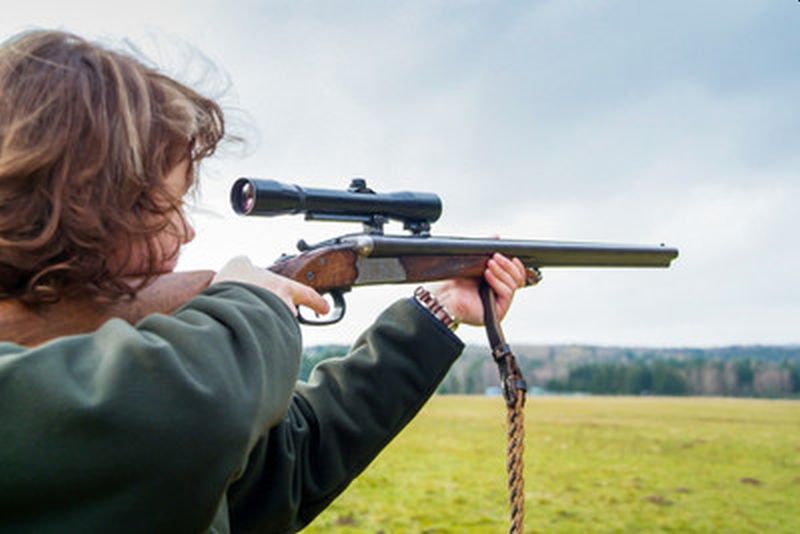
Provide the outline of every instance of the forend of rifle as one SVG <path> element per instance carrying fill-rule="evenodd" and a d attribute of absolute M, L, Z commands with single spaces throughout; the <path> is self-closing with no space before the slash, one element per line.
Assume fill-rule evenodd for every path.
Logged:
<path fill-rule="evenodd" d="M 305 214 L 307 219 L 365 222 L 369 219 L 379 218 L 399 220 L 407 224 L 429 224 L 438 220 L 442 211 L 442 202 L 436 194 L 421 192 L 407 192 L 377 193 L 367 187 L 364 179 L 354 179 L 347 190 L 340 190 L 302 187 L 277 181 L 252 178 L 238 178 L 231 190 L 231 203 L 235 212 L 241 215 L 273 216 L 291 214 Z"/>

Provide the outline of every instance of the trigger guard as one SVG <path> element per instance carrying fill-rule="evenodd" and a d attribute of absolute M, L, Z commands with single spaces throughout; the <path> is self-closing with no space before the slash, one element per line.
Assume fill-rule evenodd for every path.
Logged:
<path fill-rule="evenodd" d="M 343 296 L 343 291 L 334 289 L 329 292 L 334 304 L 330 313 L 318 319 L 312 319 L 304 316 L 301 307 L 298 307 L 297 320 L 302 324 L 314 326 L 323 326 L 338 323 L 343 317 L 346 310 L 346 302 Z"/>

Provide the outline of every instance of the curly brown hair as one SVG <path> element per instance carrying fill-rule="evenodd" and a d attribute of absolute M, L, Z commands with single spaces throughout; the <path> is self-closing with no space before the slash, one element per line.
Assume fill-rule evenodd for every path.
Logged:
<path fill-rule="evenodd" d="M 134 294 L 157 274 L 158 252 L 153 237 L 179 221 L 185 231 L 186 225 L 179 199 L 168 193 L 163 180 L 169 171 L 188 158 L 191 163 L 188 181 L 193 184 L 197 162 L 213 153 L 225 134 L 223 114 L 218 104 L 131 56 L 64 32 L 40 30 L 18 34 L 0 45 L 0 298 L 13 297 L 29 304 L 51 303 L 66 295 L 81 293 L 114 299 Z M 147 277 L 134 283 L 124 279 L 123 265 L 111 260 L 111 256 L 129 258 L 135 244 L 146 250 Z"/>

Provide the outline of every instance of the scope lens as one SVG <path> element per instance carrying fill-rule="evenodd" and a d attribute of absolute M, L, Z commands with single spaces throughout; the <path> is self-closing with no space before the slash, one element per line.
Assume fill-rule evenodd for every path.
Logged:
<path fill-rule="evenodd" d="M 255 205 L 255 189 L 252 183 L 248 181 L 240 188 L 238 200 L 240 212 L 246 214 L 251 212 Z"/>

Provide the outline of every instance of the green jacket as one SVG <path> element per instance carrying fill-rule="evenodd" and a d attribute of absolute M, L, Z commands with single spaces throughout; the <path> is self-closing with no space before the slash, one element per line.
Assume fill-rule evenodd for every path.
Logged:
<path fill-rule="evenodd" d="M 120 320 L 110 320 L 94 333 L 60 338 L 32 349 L 0 341 L 0 531 L 29 532 L 104 531 L 125 532 L 293 532 L 303 527 L 323 510 L 423 406 L 463 347 L 457 337 L 411 299 L 396 302 L 357 340 L 348 356 L 319 364 L 308 383 L 296 382 L 301 352 L 300 329 L 286 306 L 270 292 L 244 284 L 226 283 L 212 286 L 171 316 L 150 315 L 134 327 Z"/>

